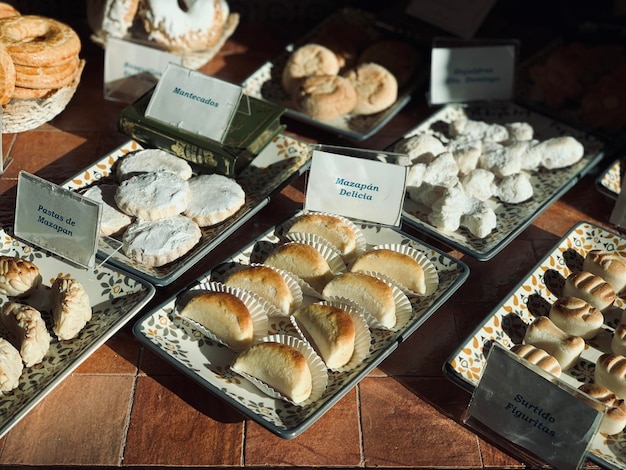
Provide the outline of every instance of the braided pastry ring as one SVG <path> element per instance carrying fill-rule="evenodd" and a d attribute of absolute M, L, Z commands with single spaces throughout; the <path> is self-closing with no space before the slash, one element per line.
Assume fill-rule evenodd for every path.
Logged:
<path fill-rule="evenodd" d="M 4 45 L 16 64 L 25 65 L 34 67 L 55 65 L 71 59 L 79 53 L 81 48 L 80 39 L 75 31 L 66 24 L 50 18 L 34 15 L 23 15 L 11 17 L 0 18 L 0 44 Z"/>

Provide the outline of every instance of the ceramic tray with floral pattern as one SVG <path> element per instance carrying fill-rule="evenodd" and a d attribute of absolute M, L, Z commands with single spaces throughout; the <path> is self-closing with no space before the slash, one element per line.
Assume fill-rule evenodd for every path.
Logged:
<path fill-rule="evenodd" d="M 283 89 L 280 78 L 286 62 L 293 51 L 307 43 L 316 42 L 316 36 L 330 30 L 337 40 L 348 36 L 353 28 L 359 28 L 359 34 L 366 33 L 368 44 L 387 39 L 411 41 L 394 32 L 395 28 L 384 23 L 373 14 L 359 9 L 349 7 L 340 10 L 331 15 L 296 42 L 288 45 L 282 53 L 272 60 L 265 63 L 245 80 L 242 84 L 243 89 L 246 94 L 275 103 L 286 109 L 285 115 L 316 128 L 357 141 L 367 139 L 376 133 L 410 101 L 412 92 L 425 81 L 426 77 L 424 73 L 427 68 L 423 65 L 424 57 L 419 48 L 415 47 L 417 66 L 411 78 L 406 84 L 399 87 L 396 101 L 388 108 L 375 114 L 355 116 L 349 114 L 327 121 L 316 120 L 296 110 L 290 97 Z M 347 45 L 345 50 L 350 50 L 353 45 Z"/>
<path fill-rule="evenodd" d="M 369 246 L 384 244 L 400 244 L 409 246 L 421 252 L 436 269 L 439 281 L 435 292 L 425 297 L 409 296 L 410 305 L 405 321 L 395 329 L 390 330 L 371 328 L 370 350 L 362 361 L 347 371 L 328 371 L 328 383 L 320 398 L 312 402 L 295 405 L 262 393 L 249 382 L 231 371 L 230 367 L 237 353 L 203 335 L 191 335 L 181 326 L 176 309 L 177 298 L 190 291 L 183 292 L 143 316 L 135 323 L 134 333 L 145 345 L 210 391 L 271 432 L 285 439 L 296 437 L 317 420 L 364 377 L 394 351 L 398 345 L 427 320 L 467 279 L 470 271 L 465 264 L 397 230 L 388 227 L 359 225 Z M 245 264 L 262 262 L 273 248 L 282 241 L 281 230 L 289 221 L 281 226 L 275 227 L 238 253 L 197 280 L 197 284 L 201 285 L 214 280 L 218 282 L 234 263 Z M 298 335 L 288 316 L 270 316 L 268 335 Z M 304 294 L 303 305 L 318 299 Z"/>
<path fill-rule="evenodd" d="M 246 200 L 244 206 L 232 216 L 221 223 L 214 226 L 201 228 L 202 235 L 199 243 L 189 252 L 179 259 L 160 267 L 150 267 L 142 265 L 127 257 L 119 251 L 120 241 L 109 237 L 101 237 L 98 249 L 98 256 L 118 267 L 142 277 L 159 286 L 171 284 L 190 267 L 216 247 L 239 227 L 252 217 L 268 203 L 271 197 L 282 189 L 290 181 L 304 172 L 310 163 L 311 147 L 307 144 L 280 133 L 236 178 L 246 193 Z M 65 182 L 62 186 L 71 190 L 79 191 L 93 184 L 114 180 L 116 162 L 130 152 L 143 148 L 140 144 L 131 140 L 104 157 Z"/>
<path fill-rule="evenodd" d="M 471 393 L 477 386 L 486 363 L 486 353 L 491 343 L 496 342 L 508 348 L 521 343 L 527 326 L 534 318 L 548 314 L 550 306 L 557 300 L 564 281 L 569 274 L 582 270 L 582 262 L 589 250 L 596 249 L 617 253 L 626 257 L 626 238 L 591 223 L 581 222 L 573 227 L 537 265 L 529 274 L 484 320 L 468 338 L 464 340 L 444 365 L 444 372 L 448 378 Z M 622 311 L 626 305 L 626 300 L 618 297 L 612 310 L 605 312 L 605 324 L 600 333 L 592 340 L 587 340 L 587 345 L 579 361 L 560 376 L 562 380 L 575 388 L 593 379 L 596 358 L 604 352 L 610 352 L 610 344 L 613 330 L 620 320 Z M 626 468 L 626 431 L 612 436 L 599 433 L 594 437 L 589 452 L 589 457 L 605 467 Z"/>
<path fill-rule="evenodd" d="M 596 180 L 596 188 L 602 193 L 612 199 L 617 199 L 621 191 L 621 185 L 622 181 L 621 174 L 622 168 L 621 159 L 618 159 L 611 164 L 607 169 L 600 174 Z"/>
<path fill-rule="evenodd" d="M 483 238 L 476 237 L 463 227 L 453 232 L 445 232 L 432 225 L 428 219 L 430 209 L 406 197 L 403 212 L 403 220 L 410 225 L 479 260 L 489 260 L 505 247 L 551 204 L 565 193 L 597 164 L 604 154 L 604 143 L 592 135 L 569 126 L 512 103 L 464 106 L 455 104 L 445 106 L 420 125 L 406 134 L 405 138 L 421 133 L 427 133 L 440 138 L 444 143 L 448 141 L 447 124 L 462 117 L 485 122 L 502 124 L 514 122 L 526 122 L 533 126 L 535 139 L 542 141 L 552 137 L 563 136 L 573 136 L 584 146 L 584 157 L 572 166 L 555 170 L 540 169 L 529 173 L 533 189 L 533 195 L 531 199 L 518 204 L 503 203 L 492 197 L 489 202 L 496 214 L 497 226 L 490 234 Z"/>
<path fill-rule="evenodd" d="M 4 230 L 0 230 L 0 255 L 23 258 L 33 263 L 38 267 L 42 277 L 41 285 L 30 295 L 19 300 L 38 309 L 45 321 L 52 338 L 50 347 L 42 362 L 24 369 L 17 388 L 12 391 L 3 393 L 0 402 L 0 436 L 4 434 L 31 410 L 55 387 L 83 362 L 90 355 L 121 328 L 147 304 L 155 293 L 155 288 L 146 281 L 124 273 L 104 264 L 89 270 L 74 267 L 61 258 L 31 247 L 14 238 Z M 73 340 L 58 340 L 52 331 L 51 313 L 49 307 L 48 295 L 51 283 L 59 276 L 73 277 L 81 283 L 88 295 L 92 308 L 92 318 Z M 4 326 L 0 325 L 0 336 L 9 339 Z M 1 301 L 6 302 L 7 298 L 1 294 Z"/>

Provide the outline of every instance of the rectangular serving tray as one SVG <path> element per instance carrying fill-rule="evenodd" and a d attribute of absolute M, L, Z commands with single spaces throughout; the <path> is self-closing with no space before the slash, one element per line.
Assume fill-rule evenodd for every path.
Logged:
<path fill-rule="evenodd" d="M 42 276 L 42 284 L 34 294 L 19 300 L 36 308 L 41 312 L 50 333 L 53 338 L 49 350 L 42 363 L 24 369 L 17 389 L 2 394 L 0 401 L 0 437 L 6 433 L 86 359 L 129 321 L 151 300 L 155 293 L 155 287 L 139 277 L 121 272 L 115 268 L 105 265 L 96 266 L 93 270 L 87 270 L 68 264 L 64 259 L 24 244 L 4 230 L 0 230 L 0 256 L 8 256 L 24 258 L 37 265 Z M 92 309 L 92 318 L 75 339 L 59 341 L 52 331 L 52 323 L 47 296 L 51 282 L 59 276 L 74 277 L 81 283 L 88 295 Z M 6 329 L 0 323 L 0 337 L 8 338 Z M 2 302 L 9 300 L 2 294 Z"/>
<path fill-rule="evenodd" d="M 594 168 L 604 155 L 604 143 L 589 133 L 576 129 L 513 103 L 495 103 L 491 104 L 469 105 L 451 104 L 443 107 L 418 126 L 403 136 L 405 138 L 421 133 L 428 133 L 442 138 L 445 142 L 446 138 L 442 130 L 450 121 L 463 117 L 490 123 L 527 122 L 533 126 L 535 139 L 542 140 L 553 137 L 570 135 L 583 144 L 585 151 L 583 158 L 577 163 L 569 167 L 556 170 L 540 170 L 529 173 L 535 194 L 530 200 L 517 204 L 501 203 L 492 197 L 490 202 L 497 216 L 497 228 L 483 239 L 472 236 L 466 229 L 462 228 L 454 232 L 444 232 L 427 221 L 430 210 L 406 197 L 403 212 L 403 220 L 409 225 L 462 252 L 482 261 L 489 260 L 501 251 L 535 220 L 544 211 Z"/>
<path fill-rule="evenodd" d="M 227 220 L 215 226 L 201 228 L 202 235 L 199 243 L 188 253 L 177 260 L 160 267 L 149 267 L 138 263 L 128 258 L 119 250 L 120 241 L 109 237 L 101 237 L 98 248 L 98 257 L 117 267 L 147 280 L 157 286 L 169 285 L 210 252 L 256 214 L 284 187 L 308 168 L 310 164 L 311 149 L 310 145 L 280 133 L 235 179 L 241 185 L 246 193 L 246 201 L 243 207 Z M 62 184 L 63 188 L 79 191 L 95 183 L 115 182 L 115 164 L 128 153 L 143 148 L 139 143 L 130 140 Z"/>
<path fill-rule="evenodd" d="M 522 342 L 526 327 L 537 315 L 547 315 L 550 305 L 558 299 L 558 284 L 572 272 L 581 270 L 584 256 L 593 249 L 615 252 L 626 257 L 626 239 L 620 235 L 588 222 L 581 222 L 573 227 L 509 294 L 459 346 L 448 359 L 443 367 L 444 375 L 459 386 L 471 393 L 477 386 L 486 363 L 486 352 L 492 342 L 497 342 L 507 348 Z M 596 338 L 589 340 L 580 360 L 573 367 L 562 374 L 560 379 L 575 388 L 592 379 L 597 357 L 604 352 L 610 352 L 610 343 L 613 330 L 621 318 L 621 312 L 626 305 L 624 299 L 618 298 L 612 311 L 605 313 L 605 325 Z M 620 451 L 626 444 L 626 431 L 613 436 L 597 434 L 592 441 L 588 455 L 590 459 L 605 467 L 612 468 L 626 468 L 626 454 Z"/>
<path fill-rule="evenodd" d="M 188 290 L 182 291 L 139 319 L 132 329 L 139 340 L 161 357 L 246 416 L 281 438 L 290 439 L 299 435 L 315 422 L 355 385 L 387 357 L 434 313 L 465 281 L 470 273 L 468 267 L 460 261 L 395 229 L 377 226 L 359 226 L 364 234 L 368 245 L 391 243 L 406 244 L 422 252 L 436 267 L 439 278 L 439 288 L 429 297 L 412 297 L 412 314 L 408 322 L 396 331 L 372 329 L 372 339 L 369 353 L 360 365 L 348 372 L 329 372 L 327 388 L 320 399 L 306 406 L 295 406 L 262 393 L 250 383 L 230 371 L 229 367 L 236 356 L 234 352 L 211 341 L 190 337 L 174 318 L 176 299 Z M 197 279 L 196 284 L 219 278 L 220 271 L 233 263 L 260 262 L 279 241 L 280 225 L 270 230 L 217 267 Z M 290 330 L 290 319 L 286 317 L 272 317 L 269 334 L 284 334 Z M 305 304 L 316 300 L 305 296 Z"/>

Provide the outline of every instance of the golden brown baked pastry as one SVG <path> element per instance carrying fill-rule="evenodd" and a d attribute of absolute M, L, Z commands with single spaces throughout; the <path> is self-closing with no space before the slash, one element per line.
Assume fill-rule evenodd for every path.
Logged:
<path fill-rule="evenodd" d="M 192 320 L 203 326 L 235 351 L 241 351 L 253 343 L 254 329 L 252 317 L 245 303 L 233 294 L 228 292 L 208 291 L 196 295 L 189 300 L 180 311 L 181 316 Z"/>
<path fill-rule="evenodd" d="M 331 50 L 321 45 L 313 43 L 309 43 L 296 48 L 290 55 L 284 67 L 281 78 L 283 87 L 288 95 L 292 95 L 301 81 L 307 77 L 324 75 L 325 76 L 333 76 L 338 74 L 340 67 L 337 57 Z"/>
<path fill-rule="evenodd" d="M 615 290 L 601 277 L 586 271 L 579 272 L 570 274 L 566 279 L 563 289 L 563 296 L 570 297 L 578 297 L 588 302 L 603 312 L 613 305 L 616 298 Z"/>
<path fill-rule="evenodd" d="M 16 82 L 16 76 L 15 67 L 12 58 L 4 46 L 0 46 L 0 105 L 5 105 L 10 101 L 14 93 Z"/>
<path fill-rule="evenodd" d="M 41 275 L 37 265 L 23 258 L 7 256 L 0 256 L 0 293 L 4 294 L 10 297 L 19 297 L 27 295 L 41 283 Z"/>
<path fill-rule="evenodd" d="M 264 264 L 286 271 L 294 275 L 310 285 L 316 291 L 320 292 L 329 281 L 333 278 L 333 274 L 327 261 L 317 248 L 309 244 L 296 242 L 291 242 L 279 246 L 265 259 Z"/>
<path fill-rule="evenodd" d="M 524 343 L 529 344 L 544 350 L 558 360 L 562 370 L 566 370 L 572 367 L 580 357 L 585 347 L 585 342 L 581 337 L 568 334 L 555 325 L 549 318 L 545 317 L 537 317 L 527 328 L 524 338 Z"/>
<path fill-rule="evenodd" d="M 235 372 L 247 374 L 259 380 L 280 393 L 296 404 L 303 402 L 309 398 L 312 390 L 312 375 L 305 356 L 293 346 L 273 341 L 268 341 L 255 344 L 239 355 L 231 367 Z"/>
<path fill-rule="evenodd" d="M 424 270 L 417 260 L 407 254 L 387 248 L 379 248 L 381 249 L 370 250 L 358 256 L 352 265 L 350 270 L 354 272 L 370 272 L 382 274 L 404 288 L 421 295 L 426 294 L 426 286 Z"/>
<path fill-rule="evenodd" d="M 620 398 L 626 397 L 626 357 L 618 354 L 604 353 L 597 360 L 594 375 L 594 380 L 596 384 L 606 387 L 613 392 Z"/>
<path fill-rule="evenodd" d="M 626 402 L 618 397 L 617 395 L 607 388 L 597 384 L 585 383 L 580 386 L 579 390 L 585 393 L 606 406 L 608 406 L 604 414 L 601 422 L 598 428 L 599 432 L 609 435 L 613 435 L 621 432 L 626 424 Z"/>
<path fill-rule="evenodd" d="M 293 308 L 295 300 L 284 276 L 275 269 L 264 265 L 254 265 L 245 267 L 229 274 L 224 280 L 224 284 L 231 287 L 241 289 L 257 295 L 271 304 L 275 306 L 284 314 L 289 314 Z"/>
<path fill-rule="evenodd" d="M 294 312 L 294 316 L 299 326 L 303 327 L 305 333 L 312 341 L 315 348 L 319 353 L 329 369 L 337 369 L 348 363 L 353 355 L 355 343 L 355 326 L 351 316 L 347 311 L 339 307 L 321 303 L 315 303 L 300 308 Z"/>
<path fill-rule="evenodd" d="M 89 297 L 82 285 L 77 279 L 71 278 L 63 278 L 59 277 L 52 283 L 49 295 L 53 321 L 53 331 L 60 340 L 69 340 L 77 336 L 78 334 L 92 317 L 92 310 Z"/>
<path fill-rule="evenodd" d="M 354 115 L 371 115 L 382 111 L 394 104 L 397 99 L 398 93 L 398 85 L 395 76 L 380 64 L 369 62 L 360 64 L 356 67 L 348 71 L 345 76 L 349 79 L 356 91 L 357 99 L 356 104 L 350 112 Z"/>
<path fill-rule="evenodd" d="M 10 333 L 16 347 L 19 351 L 25 366 L 29 367 L 41 362 L 49 349 L 51 338 L 40 312 L 34 308 L 30 306 L 16 302 L 8 302 L 2 305 L 0 316 L 5 327 Z"/>
<path fill-rule="evenodd" d="M 357 235 L 353 226 L 341 217 L 332 214 L 310 213 L 300 215 L 297 219 L 288 229 L 288 234 L 297 233 L 306 233 L 318 236 L 338 250 L 341 255 L 348 258 L 354 254 L 356 246 Z"/>
<path fill-rule="evenodd" d="M 371 316 L 385 328 L 392 328 L 396 323 L 396 306 L 392 287 L 383 281 L 371 275 L 358 272 L 346 272 L 332 279 L 322 291 L 323 296 L 329 300 L 338 299 L 344 299 L 357 306 L 363 309 L 367 314 Z"/>
<path fill-rule="evenodd" d="M 318 75 L 304 78 L 298 85 L 293 92 L 292 97 L 295 107 L 299 111 L 315 120 L 324 121 L 328 121 L 350 113 L 354 108 L 357 103 L 357 93 L 351 82 L 346 77 L 335 75 Z"/>
<path fill-rule="evenodd" d="M 583 261 L 583 270 L 601 277 L 612 286 L 616 293 L 620 293 L 626 285 L 626 261 L 618 254 L 614 252 L 607 252 L 599 249 L 595 249 L 588 252 Z"/>
<path fill-rule="evenodd" d="M 570 335 L 579 336 L 585 339 L 590 339 L 596 336 L 600 330 L 604 322 L 604 316 L 601 311 L 586 301 L 576 297 L 561 297 L 554 302 L 549 311 L 549 317 L 553 322 L 557 326 Z"/>
<path fill-rule="evenodd" d="M 544 350 L 530 344 L 517 344 L 512 347 L 510 351 L 527 360 L 531 363 L 539 367 L 545 371 L 557 377 L 561 376 L 562 369 L 557 359 Z"/>

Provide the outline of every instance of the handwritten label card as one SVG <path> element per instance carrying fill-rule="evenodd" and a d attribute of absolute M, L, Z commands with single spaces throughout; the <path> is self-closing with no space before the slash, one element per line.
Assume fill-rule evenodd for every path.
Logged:
<path fill-rule="evenodd" d="M 568 390 L 566 384 L 553 382 L 547 374 L 531 364 L 532 368 L 515 354 L 496 343 L 490 350 L 487 363 L 478 386 L 474 392 L 468 411 L 470 415 L 507 440 L 525 449 L 557 468 L 578 468 L 585 458 L 585 454 L 603 416 L 602 409 L 598 407 L 599 403 L 593 404 L 589 398 L 574 389 Z"/>
<path fill-rule="evenodd" d="M 32 244 L 57 254 L 84 267 L 93 267 L 98 243 L 101 214 L 101 207 L 98 203 L 31 174 L 21 171 L 18 176 L 17 195 L 14 231 L 16 236 Z"/>
<path fill-rule="evenodd" d="M 112 37 L 107 39 L 107 46 L 105 51 L 104 70 L 104 89 L 105 98 L 112 100 L 129 103 L 133 102 L 157 84 L 163 73 L 169 63 L 182 64 L 182 56 L 121 39 Z"/>
<path fill-rule="evenodd" d="M 192 133 L 198 134 L 220 142 L 229 126 L 242 94 L 241 87 L 177 65 L 169 64 L 157 86 L 146 110 L 146 116 L 164 122 Z"/>
<path fill-rule="evenodd" d="M 483 100 L 512 100 L 514 89 L 516 47 L 512 44 L 500 45 L 481 46 L 471 47 L 433 47 L 431 61 L 430 100 L 431 104 L 443 104 L 453 102 L 465 102 Z"/>
<path fill-rule="evenodd" d="M 399 225 L 400 221 L 405 192 L 407 167 L 362 158 L 346 156 L 318 150 L 313 150 L 304 209 L 311 211 L 328 212 L 359 220 L 389 225 Z"/>

